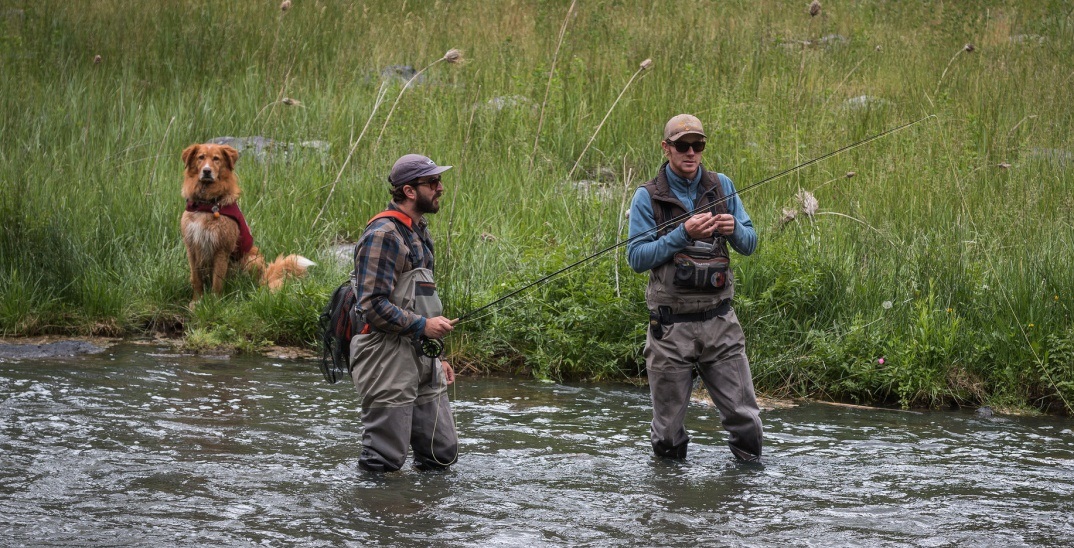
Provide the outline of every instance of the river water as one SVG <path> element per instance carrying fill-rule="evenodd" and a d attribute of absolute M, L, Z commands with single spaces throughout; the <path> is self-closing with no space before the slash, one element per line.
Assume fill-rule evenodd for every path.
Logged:
<path fill-rule="evenodd" d="M 669 463 L 649 456 L 647 389 L 620 385 L 564 385 L 514 379 L 460 378 L 452 394 L 463 453 L 449 472 L 420 473 L 409 468 L 379 477 L 357 471 L 360 430 L 353 386 L 325 384 L 313 361 L 251 357 L 183 356 L 165 347 L 121 345 L 88 357 L 0 361 L 0 545 L 293 546 L 1074 546 L 1074 421 L 1063 418 L 981 417 L 971 412 L 900 412 L 809 404 L 765 410 L 765 465 L 739 465 L 732 460 L 713 409 L 695 403 L 687 418 L 693 441 L 687 461 Z"/>

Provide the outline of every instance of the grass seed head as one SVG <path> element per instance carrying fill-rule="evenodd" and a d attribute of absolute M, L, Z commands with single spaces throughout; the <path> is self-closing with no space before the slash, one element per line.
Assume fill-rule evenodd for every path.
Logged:
<path fill-rule="evenodd" d="M 856 174 L 856 172 L 852 171 L 848 171 L 846 174 L 846 178 L 851 178 L 855 176 Z"/>
<path fill-rule="evenodd" d="M 288 106 L 300 106 L 301 102 L 298 100 L 288 97 L 286 97 L 282 99 L 282 103 Z"/>
<path fill-rule="evenodd" d="M 649 69 L 652 65 L 652 63 L 653 63 L 651 58 L 648 58 L 641 62 L 640 67 L 641 70 L 645 70 Z"/>
<path fill-rule="evenodd" d="M 93 59 L 93 63 L 96 65 L 100 64 L 103 60 L 102 56 L 98 54 Z"/>
<path fill-rule="evenodd" d="M 463 59 L 462 51 L 458 49 L 453 48 L 449 50 L 444 54 L 443 59 L 448 62 L 454 64 L 460 63 Z"/>

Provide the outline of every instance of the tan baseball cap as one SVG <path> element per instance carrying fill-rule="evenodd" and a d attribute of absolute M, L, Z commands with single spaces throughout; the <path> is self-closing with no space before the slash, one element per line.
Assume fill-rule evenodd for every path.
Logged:
<path fill-rule="evenodd" d="M 706 138 L 701 122 L 697 117 L 687 114 L 680 114 L 671 118 L 666 124 L 664 130 L 664 139 L 668 141 L 676 141 L 685 135 L 692 134 L 700 135 L 702 138 Z"/>

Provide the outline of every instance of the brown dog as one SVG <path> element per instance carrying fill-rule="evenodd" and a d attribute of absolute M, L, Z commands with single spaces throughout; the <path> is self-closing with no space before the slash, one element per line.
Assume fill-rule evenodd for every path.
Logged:
<path fill-rule="evenodd" d="M 183 151 L 182 158 L 186 166 L 182 192 L 187 206 L 180 220 L 182 236 L 186 248 L 195 303 L 204 293 L 204 278 L 211 276 L 211 287 L 214 294 L 221 296 L 229 266 L 234 265 L 260 278 L 260 284 L 276 291 L 287 276 L 302 276 L 313 262 L 299 255 L 280 256 L 266 267 L 264 259 L 253 242 L 253 238 L 237 203 L 240 192 L 238 179 L 233 170 L 240 154 L 232 146 L 211 144 L 193 144 Z"/>

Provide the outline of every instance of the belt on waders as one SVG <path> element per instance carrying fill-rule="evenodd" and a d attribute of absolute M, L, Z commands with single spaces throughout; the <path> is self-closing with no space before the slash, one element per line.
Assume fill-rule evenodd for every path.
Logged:
<path fill-rule="evenodd" d="M 695 313 L 673 314 L 669 306 L 660 306 L 657 313 L 650 312 L 650 323 L 658 323 L 664 325 L 668 325 L 676 323 L 693 322 L 700 322 L 725 315 L 730 310 L 732 303 L 732 299 L 723 299 L 716 307 L 700 312 Z"/>

